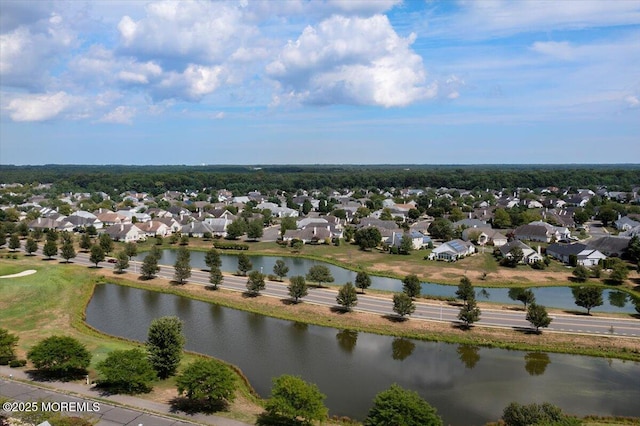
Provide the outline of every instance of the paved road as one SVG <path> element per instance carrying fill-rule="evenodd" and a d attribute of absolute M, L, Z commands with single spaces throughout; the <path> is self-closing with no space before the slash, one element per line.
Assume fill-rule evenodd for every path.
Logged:
<path fill-rule="evenodd" d="M 553 320 L 551 324 L 545 331 L 602 335 L 613 335 L 623 337 L 640 337 L 640 320 L 629 318 L 560 314 L 551 314 Z M 508 328 L 528 329 L 532 326 L 525 318 L 525 312 L 520 310 L 500 310 L 483 308 L 480 321 L 475 324 L 479 325 Z M 457 316 L 460 308 L 444 302 L 416 302 L 416 310 L 411 317 L 417 319 L 453 322 L 458 323 Z M 380 295 L 363 295 L 359 294 L 357 307 L 353 310 L 393 316 L 392 302 L 391 298 Z M 304 302 L 330 306 L 336 306 L 336 296 L 337 290 L 333 288 L 310 288 L 309 295 L 304 298 Z M 261 295 L 285 299 L 289 299 L 288 291 L 285 284 L 274 282 L 268 282 L 265 290 L 261 291 Z M 236 291 L 246 292 L 246 278 L 226 275 L 221 287 Z M 190 284 L 208 285 L 209 276 L 208 272 L 193 268 L 192 275 L 188 281 Z M 161 270 L 158 276 L 169 280 L 173 279 L 173 267 L 168 265 L 161 265 Z M 77 264 L 91 266 L 86 253 L 80 253 L 73 261 Z M 131 262 L 130 272 L 139 273 L 141 262 Z M 101 263 L 105 267 L 111 267 L 111 264 Z"/>
<path fill-rule="evenodd" d="M 196 424 L 202 424 L 220 426 L 247 426 L 247 424 L 215 416 L 195 415 L 188 419 L 177 419 L 168 416 L 170 409 L 169 405 L 124 395 L 116 395 L 108 397 L 115 402 L 126 405 L 126 407 L 91 398 L 93 392 L 88 386 L 76 383 L 53 382 L 49 384 L 59 390 L 40 387 L 35 385 L 8 379 L 9 374 L 26 377 L 23 371 L 1 367 L 0 372 L 5 378 L 0 377 L 0 396 L 7 398 L 16 411 L 28 411 L 37 407 L 44 411 L 61 412 L 69 416 L 89 417 L 98 420 L 97 426 L 189 426 Z M 0 409 L 0 413 L 11 414 L 9 411 Z M 27 402 L 28 406 L 20 405 L 19 402 Z"/>

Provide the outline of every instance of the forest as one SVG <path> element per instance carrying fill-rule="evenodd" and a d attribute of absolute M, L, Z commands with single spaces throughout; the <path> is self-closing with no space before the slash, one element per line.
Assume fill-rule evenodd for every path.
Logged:
<path fill-rule="evenodd" d="M 290 193 L 302 189 L 378 188 L 382 189 L 440 187 L 484 190 L 488 189 L 543 188 L 548 187 L 595 188 L 605 185 L 608 189 L 628 192 L 640 183 L 640 164 L 618 165 L 301 165 L 265 165 L 261 166 L 225 165 L 196 166 L 176 165 L 159 166 L 91 165 L 58 165 L 24 166 L 0 165 L 0 183 L 51 183 L 55 192 L 101 191 L 112 194 L 130 190 L 158 195 L 168 190 L 181 191 L 208 188 L 229 190 L 238 195 L 257 190 L 267 194 L 279 189 Z"/>

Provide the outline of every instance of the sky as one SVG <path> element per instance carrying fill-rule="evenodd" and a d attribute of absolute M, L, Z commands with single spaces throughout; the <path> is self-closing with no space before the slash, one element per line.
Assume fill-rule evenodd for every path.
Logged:
<path fill-rule="evenodd" d="M 95 1 L 0 0 L 0 164 L 473 164 L 640 163 L 640 1 L 636 0 L 508 0 L 310 0 L 170 1 L 115 0 Z"/>

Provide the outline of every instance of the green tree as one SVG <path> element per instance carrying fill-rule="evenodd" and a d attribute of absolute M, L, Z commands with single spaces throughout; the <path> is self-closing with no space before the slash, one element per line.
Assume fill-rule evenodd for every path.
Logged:
<path fill-rule="evenodd" d="M 294 217 L 285 217 L 281 219 L 280 234 L 281 236 L 285 236 L 284 235 L 287 230 L 296 230 L 297 226 L 296 221 Z"/>
<path fill-rule="evenodd" d="M 290 296 L 294 299 L 295 303 L 298 303 L 299 299 L 307 295 L 308 293 L 308 289 L 305 278 L 302 276 L 294 276 L 290 278 L 290 284 L 287 288 Z"/>
<path fill-rule="evenodd" d="M 494 213 L 494 217 L 492 221 L 494 227 L 500 229 L 511 228 L 512 224 L 510 215 L 503 208 L 497 208 Z"/>
<path fill-rule="evenodd" d="M 191 276 L 190 251 L 185 247 L 181 247 L 177 253 L 176 260 L 174 266 L 174 280 L 181 284 L 187 279 Z"/>
<path fill-rule="evenodd" d="M 214 268 L 220 268 L 222 264 L 220 255 L 218 251 L 214 248 L 213 248 L 209 250 L 208 250 L 205 256 L 205 263 L 210 270 Z"/>
<path fill-rule="evenodd" d="M 264 230 L 263 222 L 260 218 L 249 222 L 247 226 L 247 237 L 252 240 L 257 240 L 263 236 Z"/>
<path fill-rule="evenodd" d="M 309 199 L 305 199 L 302 205 L 302 211 L 303 215 L 307 215 L 312 211 L 313 207 Z"/>
<path fill-rule="evenodd" d="M 595 307 L 603 305 L 603 289 L 598 287 L 588 286 L 582 287 L 573 287 L 572 292 L 576 305 L 587 309 L 587 314 L 590 315 L 590 310 Z"/>
<path fill-rule="evenodd" d="M 234 240 L 237 239 L 245 233 L 247 227 L 246 223 L 243 219 L 239 218 L 230 223 L 227 227 L 227 234 L 226 238 Z"/>
<path fill-rule="evenodd" d="M 19 339 L 18 336 L 12 334 L 6 329 L 0 327 L 0 365 L 6 365 L 16 358 L 15 353 L 15 348 Z"/>
<path fill-rule="evenodd" d="M 109 235 L 107 234 L 101 234 L 99 238 L 99 244 L 102 249 L 107 256 L 114 249 L 114 245 L 113 241 Z"/>
<path fill-rule="evenodd" d="M 285 419 L 294 421 L 301 419 L 309 424 L 315 420 L 322 421 L 327 418 L 328 411 L 324 404 L 325 395 L 320 392 L 317 386 L 306 382 L 299 377 L 288 375 L 283 375 L 274 379 L 271 394 L 271 398 L 267 400 L 265 408 L 268 414 L 275 416 L 279 416 Z"/>
<path fill-rule="evenodd" d="M 73 243 L 71 240 L 67 240 L 62 243 L 60 254 L 61 254 L 62 259 L 63 257 L 68 264 L 69 260 L 76 257 L 76 254 Z"/>
<path fill-rule="evenodd" d="M 398 293 L 393 295 L 393 309 L 395 313 L 402 317 L 412 314 L 416 308 L 414 303 L 411 297 L 404 293 Z"/>
<path fill-rule="evenodd" d="M 443 218 L 436 218 L 431 224 L 428 229 L 429 234 L 436 239 L 446 240 L 445 241 L 453 239 L 453 231 L 454 233 L 452 222 L 447 219 Z"/>
<path fill-rule="evenodd" d="M 337 303 L 342 306 L 345 310 L 350 311 L 353 307 L 357 305 L 357 293 L 355 288 L 351 282 L 347 282 L 345 285 L 340 288 L 336 297 Z"/>
<path fill-rule="evenodd" d="M 258 295 L 261 290 L 264 290 L 265 286 L 265 275 L 259 271 L 250 271 L 246 285 L 248 293 L 252 295 Z"/>
<path fill-rule="evenodd" d="M 147 255 L 146 255 L 141 266 L 141 275 L 143 279 L 151 279 L 160 271 L 160 267 L 158 265 L 158 259 L 154 253 L 151 252 Z"/>
<path fill-rule="evenodd" d="M 119 273 L 123 273 L 129 266 L 129 257 L 126 252 L 127 251 L 123 250 L 119 252 L 117 256 L 117 260 L 115 266 L 115 270 Z"/>
<path fill-rule="evenodd" d="M 456 297 L 460 299 L 466 303 L 470 300 L 475 300 L 476 294 L 475 296 L 475 291 L 469 278 L 465 276 L 461 278 L 456 292 Z"/>
<path fill-rule="evenodd" d="M 411 298 L 416 298 L 420 294 L 421 290 L 421 283 L 417 275 L 413 274 L 408 275 L 402 280 L 404 293 Z"/>
<path fill-rule="evenodd" d="M 189 243 L 190 239 L 188 234 L 183 234 L 185 235 L 181 235 L 180 239 L 180 243 L 178 243 L 182 246 L 187 246 Z"/>
<path fill-rule="evenodd" d="M 91 359 L 91 355 L 84 345 L 74 338 L 67 336 L 57 336 L 55 335 L 42 340 L 30 349 L 27 354 L 27 358 L 32 362 L 35 368 L 45 375 L 62 379 L 71 379 L 86 374 L 86 370 L 90 363 Z"/>
<path fill-rule="evenodd" d="M 183 372 L 177 376 L 176 381 L 178 393 L 185 396 L 189 400 L 202 404 L 203 408 L 217 410 L 225 407 L 235 399 L 235 392 L 237 385 L 234 373 L 226 366 L 217 360 L 209 359 L 198 359 L 187 366 Z"/>
<path fill-rule="evenodd" d="M 576 281 L 580 282 L 584 282 L 588 280 L 591 274 L 591 272 L 589 269 L 582 265 L 578 265 L 573 269 L 572 274 L 575 278 Z"/>
<path fill-rule="evenodd" d="M 370 287 L 371 283 L 371 279 L 369 275 L 365 272 L 363 271 L 358 271 L 355 280 L 355 284 L 357 288 L 361 289 L 362 294 L 364 294 L 366 289 Z"/>
<path fill-rule="evenodd" d="M 399 252 L 402 254 L 409 254 L 413 249 L 413 242 L 411 237 L 407 234 L 406 234 L 402 236 L 402 237 L 399 248 Z"/>
<path fill-rule="evenodd" d="M 137 250 L 137 244 L 134 242 L 129 242 L 125 244 L 124 252 L 130 261 L 133 257 L 137 256 L 138 251 Z"/>
<path fill-rule="evenodd" d="M 536 303 L 531 303 L 527 310 L 526 320 L 530 322 L 535 328 L 538 334 L 541 327 L 547 328 L 552 321 L 547 312 L 545 307 L 541 305 L 537 305 Z"/>
<path fill-rule="evenodd" d="M 544 425 L 552 425 L 577 426 L 583 423 L 577 419 L 572 419 L 562 413 L 562 411 L 559 407 L 546 403 L 540 405 L 535 403 L 528 405 L 522 405 L 516 402 L 512 402 L 503 411 L 502 419 L 506 426 L 521 426 Z"/>
<path fill-rule="evenodd" d="M 280 281 L 282 281 L 289 271 L 289 268 L 283 260 L 279 259 L 275 262 L 273 269 L 273 273 L 278 277 Z"/>
<path fill-rule="evenodd" d="M 363 250 L 368 250 L 376 247 L 380 244 L 382 237 L 380 231 L 375 227 L 365 227 L 359 229 L 355 231 L 354 238 L 355 243 Z"/>
<path fill-rule="evenodd" d="M 84 232 L 86 233 L 81 234 L 79 244 L 80 249 L 87 251 L 90 250 L 91 247 L 93 243 L 92 242 L 91 237 L 88 233 Z"/>
<path fill-rule="evenodd" d="M 33 238 L 29 237 L 26 241 L 25 246 L 25 252 L 29 255 L 31 255 L 37 251 L 38 247 L 37 243 Z"/>
<path fill-rule="evenodd" d="M 43 248 L 43 253 L 46 257 L 50 259 L 58 253 L 58 249 L 57 242 L 52 240 L 47 240 L 44 245 Z"/>
<path fill-rule="evenodd" d="M 238 259 L 237 274 L 241 276 L 246 276 L 247 272 L 252 269 L 253 266 L 251 261 L 249 257 L 245 254 L 241 252 L 238 256 Z"/>
<path fill-rule="evenodd" d="M 475 298 L 473 298 L 466 301 L 461 308 L 459 312 L 458 319 L 464 323 L 466 328 L 469 328 L 473 323 L 477 322 L 480 318 L 480 310 L 477 306 Z"/>
<path fill-rule="evenodd" d="M 146 353 L 139 349 L 135 348 L 130 350 L 115 350 L 109 353 L 105 359 L 97 364 L 96 368 L 102 377 L 98 382 L 98 386 L 106 388 L 112 393 L 117 393 L 134 394 L 150 392 L 152 388 L 151 384 L 156 378 L 156 373 L 149 361 Z M 127 257 L 124 251 L 122 253 Z"/>
<path fill-rule="evenodd" d="M 154 319 L 149 327 L 146 345 L 150 363 L 160 379 L 165 379 L 175 374 L 182 357 L 185 340 L 183 333 L 183 324 L 181 320 L 174 316 L 168 316 Z"/>
<path fill-rule="evenodd" d="M 598 219 L 602 221 L 604 227 L 608 226 L 610 222 L 612 222 L 616 220 L 618 216 L 618 214 L 613 208 L 609 207 L 605 207 L 601 208 L 597 216 Z"/>
<path fill-rule="evenodd" d="M 627 265 L 621 259 L 616 259 L 617 261 L 612 265 L 611 272 L 609 278 L 613 283 L 619 284 L 623 283 L 628 277 L 629 271 Z"/>
<path fill-rule="evenodd" d="M 90 256 L 89 260 L 93 263 L 94 263 L 96 268 L 97 268 L 99 263 L 105 260 L 105 254 L 102 247 L 101 246 L 96 244 L 91 247 Z"/>
<path fill-rule="evenodd" d="M 218 289 L 219 284 L 222 284 L 224 278 L 222 273 L 219 267 L 214 267 L 210 269 L 209 276 L 209 281 L 212 285 L 213 289 Z"/>
<path fill-rule="evenodd" d="M 635 263 L 640 261 L 640 237 L 634 235 L 630 240 L 625 252 L 625 253 L 631 261 Z"/>
<path fill-rule="evenodd" d="M 352 241 L 354 239 L 355 233 L 355 229 L 352 225 L 347 225 L 346 227 L 345 225 L 343 232 L 343 236 L 344 240 L 348 243 Z"/>
<path fill-rule="evenodd" d="M 322 287 L 322 283 L 330 283 L 334 281 L 334 279 L 328 267 L 324 265 L 315 265 L 311 267 L 306 275 L 306 280 L 318 283 L 317 287 Z"/>
<path fill-rule="evenodd" d="M 15 251 L 19 249 L 21 246 L 19 234 L 15 233 L 10 235 L 9 244 L 8 246 L 11 251 Z"/>
<path fill-rule="evenodd" d="M 400 426 L 441 426 L 443 423 L 436 410 L 415 392 L 405 389 L 394 383 L 388 390 L 378 393 L 373 401 L 373 405 L 363 423 L 366 426 L 387 426 L 391 425 Z"/>

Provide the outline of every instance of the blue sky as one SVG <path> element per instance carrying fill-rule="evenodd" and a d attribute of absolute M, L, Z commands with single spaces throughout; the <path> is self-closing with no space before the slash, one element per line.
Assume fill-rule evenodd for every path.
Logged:
<path fill-rule="evenodd" d="M 539 0 L 535 1 L 328 0 L 158 1 L 116 0 L 106 1 L 0 1 L 0 164 L 331 164 L 640 163 L 640 1 Z"/>

